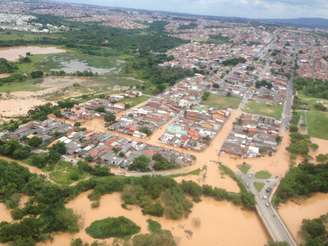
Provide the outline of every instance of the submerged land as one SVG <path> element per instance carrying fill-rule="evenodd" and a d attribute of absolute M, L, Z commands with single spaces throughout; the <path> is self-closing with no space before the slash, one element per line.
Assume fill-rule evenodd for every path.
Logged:
<path fill-rule="evenodd" d="M 311 29 L 229 21 L 164 13 L 121 10 L 91 6 L 63 4 L 44 1 L 40 4 L 31 2 L 8 3 L 0 1 L 3 12 L 0 16 L 0 182 L 0 242 L 6 245 L 182 245 L 327 245 L 328 186 L 327 85 L 328 78 L 327 61 L 328 36 L 326 29 Z"/>

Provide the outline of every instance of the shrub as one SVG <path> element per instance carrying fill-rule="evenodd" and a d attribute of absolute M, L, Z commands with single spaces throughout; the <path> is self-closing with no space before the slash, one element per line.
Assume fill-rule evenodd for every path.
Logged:
<path fill-rule="evenodd" d="M 123 237 L 130 236 L 139 232 L 140 231 L 140 227 L 130 220 L 124 217 L 120 216 L 121 217 L 113 218 L 107 218 L 102 220 L 98 220 L 92 223 L 86 230 L 87 233 L 94 238 L 101 239 L 103 239 L 113 237 Z"/>

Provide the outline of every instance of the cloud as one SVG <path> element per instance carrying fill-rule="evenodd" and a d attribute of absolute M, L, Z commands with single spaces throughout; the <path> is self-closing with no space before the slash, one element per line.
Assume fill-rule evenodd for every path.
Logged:
<path fill-rule="evenodd" d="M 160 10 L 178 12 L 183 12 L 197 14 L 201 14 L 223 16 L 234 16 L 256 18 L 284 18 L 307 17 L 321 17 L 328 18 L 328 0 L 164 0 L 166 1 L 160 0 L 59 0 L 62 1 L 69 1 L 92 4 L 98 4 L 110 6 L 121 7 L 138 8 L 154 10 Z"/>

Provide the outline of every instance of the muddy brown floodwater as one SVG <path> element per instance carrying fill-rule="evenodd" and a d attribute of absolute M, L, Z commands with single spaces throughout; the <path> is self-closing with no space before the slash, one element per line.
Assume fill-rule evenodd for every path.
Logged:
<path fill-rule="evenodd" d="M 0 48 L 0 57 L 3 58 L 7 59 L 9 61 L 14 61 L 18 60 L 21 56 L 25 56 L 29 51 L 32 54 L 47 54 L 60 53 L 67 52 L 63 49 L 55 47 L 39 46 L 18 46 L 16 47 L 10 47 Z"/>
<path fill-rule="evenodd" d="M 39 244 L 39 246 L 52 245 L 58 246 L 69 245 L 71 239 L 79 237 L 88 243 L 94 240 L 85 233 L 85 228 L 89 226 L 93 221 L 113 216 L 126 216 L 139 225 L 142 233 L 148 232 L 147 225 L 147 219 L 150 218 L 159 222 L 163 228 L 171 231 L 176 241 L 179 246 L 197 246 L 201 245 L 212 246 L 220 245 L 221 246 L 241 245 L 248 246 L 263 246 L 268 239 L 268 237 L 255 212 L 245 211 L 238 207 L 226 202 L 220 202 L 209 199 L 203 199 L 203 201 L 195 204 L 190 215 L 186 218 L 177 221 L 143 215 L 140 208 L 136 207 L 132 207 L 128 210 L 122 208 L 121 203 L 120 194 L 116 193 L 103 196 L 101 200 L 100 208 L 92 209 L 89 201 L 87 197 L 88 193 L 83 193 L 67 204 L 67 207 L 72 208 L 75 212 L 81 216 L 81 231 L 74 235 L 66 233 L 55 235 L 53 241 L 45 243 Z M 112 240 L 106 240 L 109 244 Z"/>
<path fill-rule="evenodd" d="M 315 157 L 320 154 L 328 154 L 328 140 L 315 138 L 311 138 L 311 141 L 319 146 L 317 150 L 315 152 L 311 152 L 311 155 L 314 160 L 315 160 Z"/>
<path fill-rule="evenodd" d="M 11 75 L 7 73 L 0 73 L 0 79 L 3 78 L 9 77 Z"/>
<path fill-rule="evenodd" d="M 278 209 L 279 213 L 287 225 L 289 229 L 299 243 L 301 239 L 299 232 L 300 231 L 303 219 L 312 219 L 317 218 L 324 214 L 328 213 L 328 194 L 317 193 L 312 196 L 308 198 L 302 199 L 294 199 L 293 201 L 289 201 L 285 204 L 281 204 Z"/>
<path fill-rule="evenodd" d="M 9 209 L 6 207 L 4 203 L 0 203 L 0 222 L 11 222 L 12 220 L 11 214 Z"/>

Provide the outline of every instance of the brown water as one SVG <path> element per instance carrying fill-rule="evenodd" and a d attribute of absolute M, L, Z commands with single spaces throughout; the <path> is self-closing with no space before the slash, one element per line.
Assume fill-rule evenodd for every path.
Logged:
<path fill-rule="evenodd" d="M 328 194 L 317 193 L 309 198 L 301 199 L 297 199 L 290 201 L 285 204 L 280 205 L 278 211 L 281 216 L 287 225 L 289 229 L 299 243 L 301 239 L 299 232 L 302 224 L 303 219 L 310 219 L 317 218 L 324 214 L 328 213 Z"/>
<path fill-rule="evenodd" d="M 7 73 L 0 73 L 0 79 L 3 78 L 9 77 L 11 75 Z"/>
<path fill-rule="evenodd" d="M 26 115 L 28 111 L 36 106 L 38 106 L 45 103 L 45 101 L 41 99 L 31 97 L 29 98 L 20 98 L 4 99 L 0 99 L 0 119 L 3 118 L 8 118 L 21 116 Z"/>
<path fill-rule="evenodd" d="M 9 61 L 14 61 L 18 60 L 21 56 L 25 56 L 29 51 L 32 54 L 47 54 L 60 53 L 67 52 L 63 49 L 55 47 L 37 46 L 16 46 L 18 47 L 14 47 L 0 48 L 0 57 L 3 58 L 7 59 Z"/>
<path fill-rule="evenodd" d="M 39 86 L 41 90 L 35 91 L 17 91 L 5 94 L 1 97 L 0 102 L 0 119 L 7 119 L 21 116 L 26 115 L 29 110 L 37 106 L 44 104 L 48 102 L 46 99 L 48 95 L 56 92 L 61 91 L 76 84 L 88 84 L 91 86 L 93 81 L 89 79 L 85 78 L 67 77 L 46 77 Z"/>
<path fill-rule="evenodd" d="M 9 209 L 4 205 L 6 204 L 0 203 L 0 222 L 11 222 L 12 220 L 11 214 Z"/>
<path fill-rule="evenodd" d="M 53 245 L 57 246 L 68 245 L 72 238 L 79 237 L 88 242 L 94 241 L 83 230 L 95 220 L 101 219 L 112 216 L 126 216 L 139 225 L 142 233 L 148 232 L 146 219 L 151 218 L 159 222 L 164 229 L 170 230 L 173 234 L 178 245 L 183 246 L 197 246 L 201 245 L 212 246 L 220 245 L 225 246 L 237 245 L 254 246 L 258 245 L 263 246 L 268 238 L 258 218 L 254 212 L 245 211 L 227 202 L 218 202 L 211 199 L 203 199 L 203 201 L 194 205 L 192 212 L 187 218 L 177 221 L 170 220 L 163 218 L 158 218 L 142 215 L 141 209 L 133 206 L 130 210 L 122 209 L 121 204 L 120 195 L 116 193 L 101 197 L 101 204 L 99 208 L 93 209 L 90 206 L 90 202 L 87 197 L 87 193 L 83 193 L 69 203 L 67 207 L 73 208 L 81 217 L 82 230 L 77 235 L 63 234 L 56 235 L 53 242 L 44 243 L 39 245 Z"/>
<path fill-rule="evenodd" d="M 311 141 L 319 146 L 319 147 L 315 152 L 311 152 L 311 155 L 314 160 L 315 160 L 315 157 L 320 154 L 328 154 L 328 140 L 315 138 L 311 138 Z"/>
<path fill-rule="evenodd" d="M 205 164 L 205 168 L 202 168 L 201 172 L 197 175 L 190 175 L 177 177 L 174 179 L 178 182 L 182 182 L 182 180 L 188 181 L 192 181 L 197 183 L 200 185 L 209 185 L 215 187 L 222 188 L 228 191 L 233 192 L 239 192 L 240 190 L 238 186 L 234 180 L 233 180 L 228 176 L 222 173 L 219 169 L 217 164 L 215 163 L 210 163 L 206 165 Z"/>

